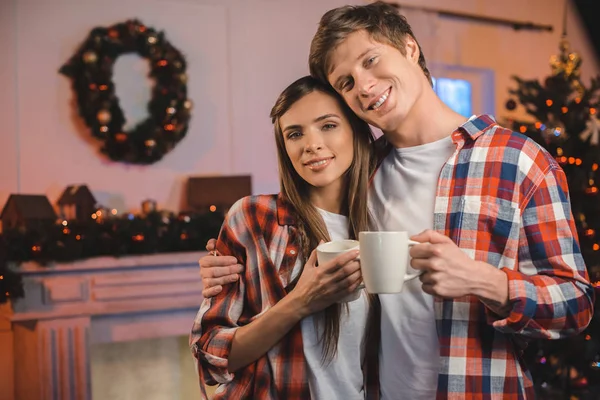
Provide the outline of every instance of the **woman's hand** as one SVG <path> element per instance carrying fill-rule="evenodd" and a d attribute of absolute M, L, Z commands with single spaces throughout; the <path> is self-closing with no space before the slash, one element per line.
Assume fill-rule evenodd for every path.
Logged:
<path fill-rule="evenodd" d="M 317 259 L 315 250 L 314 249 L 305 265 L 302 273 L 295 287 L 289 295 L 297 297 L 302 303 L 301 311 L 304 317 L 319 311 L 342 299 L 356 290 L 362 281 L 360 269 L 360 264 L 357 258 L 359 254 L 358 250 L 349 251 L 322 265 L 316 266 Z"/>

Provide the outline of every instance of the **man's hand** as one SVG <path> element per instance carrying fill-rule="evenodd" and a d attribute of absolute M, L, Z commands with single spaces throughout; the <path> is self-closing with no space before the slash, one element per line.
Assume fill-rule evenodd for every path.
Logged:
<path fill-rule="evenodd" d="M 421 243 L 410 248 L 411 266 L 416 269 L 424 271 L 420 278 L 423 290 L 428 294 L 444 298 L 456 298 L 468 295 L 478 296 L 489 308 L 498 313 L 505 313 L 504 309 L 508 303 L 508 279 L 505 273 L 493 266 L 483 262 L 476 261 L 467 256 L 451 239 L 446 236 L 431 230 L 427 230 L 410 238 Z"/>
<path fill-rule="evenodd" d="M 202 278 L 203 288 L 202 294 L 206 298 L 214 297 L 222 291 L 222 286 L 237 281 L 239 274 L 243 272 L 244 267 L 237 263 L 237 258 L 230 256 L 221 256 L 215 251 L 216 243 L 216 239 L 210 239 L 207 243 L 206 248 L 210 255 L 202 257 L 199 261 L 200 269 L 200 274 Z"/>

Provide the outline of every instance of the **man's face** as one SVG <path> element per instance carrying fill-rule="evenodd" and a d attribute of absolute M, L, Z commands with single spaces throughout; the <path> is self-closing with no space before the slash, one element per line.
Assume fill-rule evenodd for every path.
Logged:
<path fill-rule="evenodd" d="M 332 68 L 328 78 L 329 83 L 341 94 L 351 109 L 362 119 L 385 132 L 395 131 L 403 120 L 408 115 L 422 92 L 423 85 L 426 79 L 418 63 L 419 52 L 417 43 L 408 35 L 405 40 L 406 56 L 393 46 L 375 41 L 366 31 L 362 30 L 350 34 L 333 52 L 331 62 Z"/>

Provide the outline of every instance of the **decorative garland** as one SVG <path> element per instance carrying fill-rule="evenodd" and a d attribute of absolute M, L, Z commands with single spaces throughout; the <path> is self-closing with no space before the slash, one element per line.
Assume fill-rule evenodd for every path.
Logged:
<path fill-rule="evenodd" d="M 66 221 L 30 230 L 10 229 L 0 233 L 0 304 L 25 296 L 22 279 L 17 269 L 10 268 L 9 265 L 33 260 L 44 266 L 58 262 L 67 262 L 101 256 L 117 256 L 194 251 L 203 250 L 208 239 L 217 237 L 224 218 L 224 212 L 188 213 L 177 214 L 167 211 L 152 211 L 148 213 L 115 215 L 110 210 L 100 209 L 93 214 L 91 218 L 85 221 Z"/>
<path fill-rule="evenodd" d="M 93 29 L 88 37 L 67 63 L 60 68 L 59 72 L 72 79 L 72 85 L 77 97 L 79 113 L 94 136 L 104 142 L 101 151 L 114 161 L 136 164 L 150 164 L 159 160 L 175 146 L 186 134 L 189 124 L 192 101 L 187 98 L 187 86 L 186 63 L 183 55 L 164 38 L 164 34 L 146 26 L 137 20 L 129 20 L 106 28 L 98 27 Z M 115 92 L 115 85 L 112 79 L 114 62 L 121 54 L 135 52 L 150 62 L 150 75 L 155 81 L 151 99 L 148 105 L 149 117 L 127 132 L 123 130 L 125 119 Z"/>

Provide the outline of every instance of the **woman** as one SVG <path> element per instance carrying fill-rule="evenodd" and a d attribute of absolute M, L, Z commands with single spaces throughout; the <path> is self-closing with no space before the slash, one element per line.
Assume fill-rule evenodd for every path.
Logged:
<path fill-rule="evenodd" d="M 225 287 L 217 296 L 205 300 L 199 311 L 190 340 L 194 354 L 199 362 L 199 372 L 206 382 L 220 384 L 214 398 L 233 399 L 359 399 L 378 397 L 378 380 L 376 374 L 377 332 L 366 333 L 366 326 L 378 326 L 377 322 L 367 324 L 367 318 L 377 318 L 377 301 L 363 293 L 358 300 L 348 303 L 338 302 L 357 289 L 360 282 L 360 271 L 356 252 L 349 252 L 315 269 L 316 257 L 314 249 L 322 241 L 357 238 L 359 230 L 367 230 L 367 190 L 372 134 L 368 125 L 356 117 L 332 89 L 311 77 L 304 77 L 293 83 L 281 93 L 271 112 L 277 146 L 281 192 L 277 195 L 249 196 L 238 201 L 228 213 L 217 242 L 217 250 L 223 255 L 233 255 L 246 268 L 238 281 Z M 366 358 L 367 345 L 374 348 Z"/>

